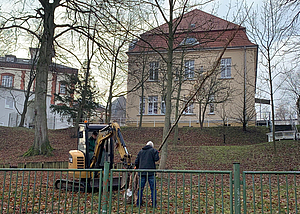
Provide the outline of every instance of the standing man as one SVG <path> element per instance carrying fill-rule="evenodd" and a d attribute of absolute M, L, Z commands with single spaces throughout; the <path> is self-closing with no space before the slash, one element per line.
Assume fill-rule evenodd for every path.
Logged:
<path fill-rule="evenodd" d="M 146 146 L 142 148 L 139 152 L 135 161 L 135 165 L 134 169 L 156 169 L 156 167 L 155 162 L 159 160 L 159 153 L 157 150 L 153 148 L 154 146 L 152 141 L 149 141 L 146 145 Z M 150 186 L 151 192 L 152 206 L 156 208 L 156 184 L 155 179 L 154 172 L 150 172 L 144 171 L 140 173 L 139 172 L 140 177 L 139 182 L 139 186 L 140 188 L 138 192 L 137 205 L 137 206 L 141 206 L 142 202 L 143 191 L 145 186 L 147 177 L 148 177 L 148 182 Z"/>

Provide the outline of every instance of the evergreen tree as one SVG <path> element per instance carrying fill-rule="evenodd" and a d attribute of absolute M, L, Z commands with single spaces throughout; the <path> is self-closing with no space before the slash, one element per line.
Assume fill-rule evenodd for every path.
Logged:
<path fill-rule="evenodd" d="M 84 90 L 83 82 L 84 80 L 84 75 L 80 74 L 78 76 L 73 74 L 71 75 L 67 75 L 65 80 L 60 82 L 66 86 L 66 94 L 55 94 L 55 100 L 57 104 L 50 107 L 52 111 L 57 113 L 63 116 L 67 116 L 69 121 L 73 120 L 74 122 L 77 117 L 80 117 L 80 121 L 83 122 L 82 118 L 90 118 L 95 112 L 95 111 L 99 105 L 96 100 L 96 96 L 99 94 L 95 87 L 93 83 L 93 78 L 89 76 L 86 94 L 86 100 L 84 106 L 82 106 L 82 98 L 82 93 Z M 83 114 L 79 116 L 79 108 L 81 105 L 83 110 Z"/>

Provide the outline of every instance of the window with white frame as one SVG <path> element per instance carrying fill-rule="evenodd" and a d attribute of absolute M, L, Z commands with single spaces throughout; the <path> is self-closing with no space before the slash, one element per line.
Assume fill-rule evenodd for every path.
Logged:
<path fill-rule="evenodd" d="M 2 81 L 1 85 L 4 87 L 13 87 L 13 76 L 11 75 L 3 75 L 2 77 Z"/>
<path fill-rule="evenodd" d="M 222 59 L 221 60 L 221 64 L 220 62 L 221 70 L 221 78 L 231 78 L 231 58 L 224 58 Z"/>
<path fill-rule="evenodd" d="M 158 97 L 156 96 L 149 96 L 148 99 L 148 114 L 157 114 L 158 112 Z"/>
<path fill-rule="evenodd" d="M 194 112 L 193 113 L 194 108 L 194 104 L 191 102 L 190 102 L 184 112 L 184 114 L 193 114 Z"/>
<path fill-rule="evenodd" d="M 60 83 L 59 93 L 62 94 L 66 94 L 66 84 L 62 83 Z"/>
<path fill-rule="evenodd" d="M 140 97 L 139 113 L 140 114 L 141 114 L 141 110 L 142 110 L 142 114 L 146 113 L 145 112 L 145 98 L 142 99 L 142 97 Z"/>
<path fill-rule="evenodd" d="M 14 101 L 12 97 L 6 97 L 5 102 L 5 108 L 12 109 L 14 108 Z"/>
<path fill-rule="evenodd" d="M 166 109 L 166 105 L 165 100 L 163 95 L 161 98 L 161 114 L 165 114 Z"/>
<path fill-rule="evenodd" d="M 214 100 L 214 95 L 210 95 L 209 100 L 209 114 L 214 114 L 215 110 L 215 104 L 213 103 L 215 99 Z"/>
<path fill-rule="evenodd" d="M 188 60 L 186 61 L 185 62 L 185 78 L 188 79 L 193 79 L 194 77 L 194 60 Z"/>
<path fill-rule="evenodd" d="M 150 67 L 149 72 L 149 80 L 158 80 L 158 72 L 159 68 L 159 64 L 156 60 L 156 62 L 150 62 L 149 67 Z"/>

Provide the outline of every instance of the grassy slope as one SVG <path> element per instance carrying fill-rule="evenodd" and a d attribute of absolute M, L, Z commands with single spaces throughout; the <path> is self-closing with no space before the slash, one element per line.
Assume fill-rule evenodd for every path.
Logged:
<path fill-rule="evenodd" d="M 299 164 L 300 160 L 300 144 L 296 141 L 281 141 L 276 143 L 278 155 L 274 155 L 273 143 L 266 143 L 266 129 L 261 127 L 257 128 L 250 126 L 247 132 L 243 132 L 240 127 L 214 127 L 201 130 L 198 128 L 181 128 L 179 138 L 175 140 L 171 134 L 168 149 L 169 153 L 168 158 L 168 169 L 190 169 L 213 170 L 232 170 L 232 166 L 233 162 L 240 162 L 242 170 L 300 170 Z M 65 161 L 68 157 L 68 151 L 77 148 L 76 139 L 70 137 L 72 134 L 70 130 L 49 130 L 49 136 L 52 147 L 55 149 L 52 157 L 39 156 L 27 158 L 20 157 L 32 144 L 34 135 L 34 131 L 23 128 L 14 128 L 0 127 L 0 164 L 8 164 L 15 165 L 20 162 L 51 161 Z M 133 156 L 133 161 L 141 148 L 150 140 L 154 141 L 155 149 L 159 147 L 162 137 L 162 128 L 142 128 L 141 130 L 127 127 L 121 129 L 129 151 Z"/>

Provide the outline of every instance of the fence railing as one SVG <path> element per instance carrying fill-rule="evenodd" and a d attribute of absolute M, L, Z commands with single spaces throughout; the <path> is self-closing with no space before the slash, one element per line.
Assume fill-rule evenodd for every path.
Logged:
<path fill-rule="evenodd" d="M 283 171 L 271 172 L 264 172 L 244 171 L 243 174 L 243 209 L 245 214 L 248 213 L 299 213 L 300 205 L 300 171 L 281 172 Z"/>
<path fill-rule="evenodd" d="M 141 184 L 137 179 L 134 179 L 135 174 L 139 175 L 145 170 L 128 170 L 116 169 L 112 171 L 112 176 L 119 177 L 123 174 L 130 174 L 129 179 L 126 183 L 125 190 L 129 187 L 138 187 L 136 188 L 129 188 L 134 191 L 129 195 L 132 197 L 126 197 L 126 194 L 119 188 L 114 192 L 110 191 L 110 202 L 109 213 L 146 213 L 150 212 L 163 213 L 233 213 L 233 202 L 232 171 L 185 170 L 147 170 L 148 173 L 153 172 L 157 194 L 156 201 L 156 210 L 152 205 L 151 191 L 149 187 L 145 188 L 144 191 L 143 203 L 141 207 L 137 206 L 136 201 L 137 196 L 140 194 L 138 190 Z"/>
<path fill-rule="evenodd" d="M 0 169 L 0 213 L 4 214 L 17 213 L 95 213 L 99 213 L 102 208 L 101 194 L 102 184 L 102 170 L 88 170 L 89 173 L 94 172 L 94 175 L 99 174 L 99 178 L 91 180 L 86 178 L 80 179 L 75 179 L 75 173 L 79 173 L 79 176 L 83 175 L 87 170 L 47 169 Z M 88 183 L 98 187 L 96 188 L 90 188 Z M 96 180 L 100 185 L 95 185 Z"/>
<path fill-rule="evenodd" d="M 1 164 L 0 162 L 0 168 L 34 168 L 45 169 L 43 168 L 50 169 L 48 168 L 55 169 L 64 169 L 68 168 L 68 161 L 58 161 L 54 162 L 33 162 L 23 163 L 19 163 L 15 165 L 9 164 Z"/>
<path fill-rule="evenodd" d="M 300 201 L 300 171 L 274 172 L 261 172 L 247 171 L 240 173 L 239 164 L 234 164 L 233 171 L 185 170 L 147 170 L 115 169 L 109 170 L 109 164 L 105 164 L 104 170 L 98 169 L 84 170 L 74 169 L 26 169 L 6 168 L 0 169 L 0 213 L 6 214 L 11 213 L 127 213 L 243 213 L 299 213 Z M 145 187 L 142 206 L 137 206 L 136 199 L 139 193 L 140 181 L 136 176 L 143 172 L 153 172 L 157 195 L 156 200 L 156 208 L 152 207 L 151 191 L 147 183 Z M 91 179 L 85 178 L 86 173 L 90 175 Z"/>

